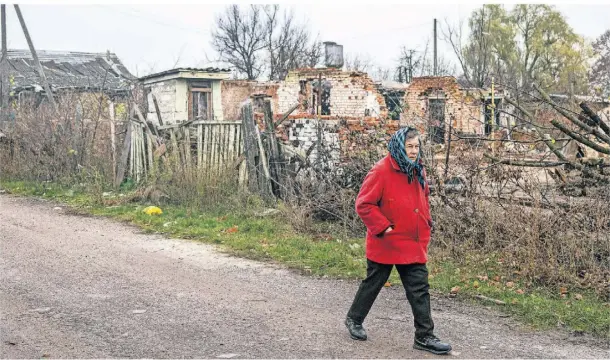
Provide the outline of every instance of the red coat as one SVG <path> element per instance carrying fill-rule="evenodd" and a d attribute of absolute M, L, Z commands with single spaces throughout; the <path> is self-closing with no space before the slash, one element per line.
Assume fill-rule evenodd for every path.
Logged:
<path fill-rule="evenodd" d="M 368 229 L 366 241 L 366 255 L 369 260 L 384 264 L 397 264 L 426 263 L 432 223 L 429 204 L 429 189 L 428 182 L 423 189 L 415 177 L 410 184 L 407 176 L 401 172 L 398 165 L 389 154 L 371 169 L 365 178 L 360 191 L 356 200 L 356 211 Z M 395 229 L 387 234 L 383 233 L 390 225 Z"/>

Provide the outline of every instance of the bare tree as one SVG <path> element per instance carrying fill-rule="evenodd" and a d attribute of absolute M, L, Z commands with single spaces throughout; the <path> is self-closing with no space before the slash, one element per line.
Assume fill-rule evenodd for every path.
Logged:
<path fill-rule="evenodd" d="M 261 73 L 263 68 L 262 63 L 263 54 L 261 52 L 267 45 L 265 21 L 260 11 L 264 8 L 260 5 L 251 5 L 246 13 L 243 12 L 238 5 L 231 5 L 226 8 L 225 12 L 217 17 L 215 23 L 215 28 L 212 32 L 212 44 L 215 49 L 220 55 L 221 59 L 233 65 L 239 74 L 243 75 L 249 80 L 255 80 Z"/>
<path fill-rule="evenodd" d="M 395 71 L 394 78 L 396 81 L 406 83 L 410 82 L 414 76 L 430 76 L 434 75 L 434 71 L 433 60 L 429 58 L 428 49 L 428 44 L 426 44 L 425 51 L 421 53 L 414 49 L 410 49 L 404 46 L 401 49 L 401 54 L 398 60 L 398 64 Z M 437 76 L 448 76 L 456 74 L 455 68 L 447 59 L 440 55 L 437 62 Z"/>
<path fill-rule="evenodd" d="M 279 5 L 271 5 L 265 7 L 265 12 L 267 16 L 266 31 L 266 37 L 269 60 L 269 80 L 283 80 L 287 75 L 290 70 L 302 67 L 312 67 L 316 65 L 322 56 L 322 52 L 321 43 L 316 39 L 312 41 L 310 34 L 305 24 L 299 24 L 295 19 L 293 11 L 288 12 L 284 11 L 281 20 L 280 15 Z"/>
<path fill-rule="evenodd" d="M 372 59 L 368 55 L 358 54 L 348 54 L 350 53 L 344 55 L 344 67 L 346 71 L 368 72 L 372 69 L 374 65 Z"/>

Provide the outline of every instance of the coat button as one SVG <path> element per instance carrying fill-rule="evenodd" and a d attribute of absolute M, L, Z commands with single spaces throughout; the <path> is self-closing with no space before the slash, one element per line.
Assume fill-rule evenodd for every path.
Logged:
<path fill-rule="evenodd" d="M 416 213 L 420 212 L 419 211 L 417 208 L 413 211 Z"/>

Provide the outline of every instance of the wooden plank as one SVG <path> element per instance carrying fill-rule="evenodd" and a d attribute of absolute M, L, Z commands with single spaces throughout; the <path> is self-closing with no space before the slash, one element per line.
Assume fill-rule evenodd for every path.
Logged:
<path fill-rule="evenodd" d="M 216 170 L 217 176 L 219 176 L 221 172 L 222 166 L 222 154 L 223 148 L 222 150 L 223 134 L 223 126 L 221 125 L 216 125 L 217 131 L 217 143 L 216 141 L 217 146 L 216 161 L 217 166 Z"/>
<path fill-rule="evenodd" d="M 234 159 L 236 139 L 236 126 L 232 125 L 228 125 L 228 132 L 227 153 L 227 160 L 225 168 L 228 168 L 228 165 L 232 163 L 235 159 Z"/>
<path fill-rule="evenodd" d="M 273 124 L 273 130 L 289 117 L 290 114 L 299 107 L 300 103 L 298 103 L 294 105 L 285 113 L 283 115 L 278 121 Z"/>
<path fill-rule="evenodd" d="M 138 133 L 138 181 L 141 181 L 145 172 L 144 163 L 143 158 L 144 160 L 143 142 L 143 138 L 142 133 L 143 135 L 143 129 L 141 125 L 137 125 Z"/>
<path fill-rule="evenodd" d="M 217 174 L 216 170 L 218 167 L 217 161 L 218 139 L 218 127 L 216 126 L 211 126 L 211 135 L 210 139 L 211 149 L 211 174 L 214 178 Z"/>
<path fill-rule="evenodd" d="M 155 138 L 150 129 L 147 125 L 147 123 L 140 110 L 136 103 L 135 102 L 131 105 L 134 107 L 136 116 L 137 116 L 138 120 L 142 123 L 143 127 L 143 131 L 144 131 L 152 137 Z M 157 149 L 157 145 L 155 140 L 154 145 L 155 150 Z"/>
<path fill-rule="evenodd" d="M 170 129 L 170 139 L 172 147 L 171 152 L 171 156 L 173 160 L 174 166 L 178 167 L 179 165 L 180 167 L 180 156 L 178 144 L 176 137 L 176 134 L 174 129 Z"/>
<path fill-rule="evenodd" d="M 275 133 L 275 129 L 273 121 L 273 115 L 270 100 L 265 100 L 263 106 L 265 126 L 269 151 L 269 170 L 271 178 L 271 184 L 274 195 L 283 198 L 282 179 L 283 179 L 282 174 L 279 146 Z"/>
<path fill-rule="evenodd" d="M 127 166 L 127 162 L 129 158 L 131 141 L 131 130 L 130 121 L 128 123 L 126 134 L 122 148 L 121 157 L 118 164 L 117 175 L 114 182 L 115 187 L 118 188 L 122 182 L 124 177 L 125 171 Z"/>
<path fill-rule="evenodd" d="M 143 179 L 146 179 L 148 173 L 147 160 L 147 154 L 145 144 L 145 134 L 143 128 L 140 134 L 140 147 L 142 156 L 141 156 L 143 175 Z M 148 127 L 144 124 L 140 126 L 141 128 L 146 127 Z"/>
<path fill-rule="evenodd" d="M 221 140 L 222 138 L 221 147 L 221 152 L 220 150 L 221 158 L 221 170 L 224 172 L 226 165 L 228 161 L 228 143 L 229 129 L 226 124 L 222 124 L 224 125 L 220 125 L 221 129 Z"/>
<path fill-rule="evenodd" d="M 265 199 L 269 199 L 272 197 L 271 180 L 265 148 L 264 148 L 258 127 L 255 123 L 255 131 L 256 139 L 259 149 L 259 160 L 260 168 L 262 168 L 263 176 L 259 176 L 259 189 L 261 194 Z"/>
<path fill-rule="evenodd" d="M 203 163 L 203 147 L 202 149 L 203 143 L 203 125 L 197 125 L 197 165 L 199 169 L 202 169 Z"/>
<path fill-rule="evenodd" d="M 209 174 L 209 153 L 210 149 L 209 145 L 210 131 L 210 127 L 206 125 L 201 125 L 203 128 L 203 133 L 204 135 L 202 140 L 203 142 L 203 168 L 205 172 L 205 178 L 207 178 Z"/>
<path fill-rule="evenodd" d="M 153 94 L 152 93 L 152 97 L 154 105 L 158 120 L 160 126 L 163 126 L 163 122 L 162 119 L 161 114 L 156 96 Z"/>
<path fill-rule="evenodd" d="M 111 159 L 112 165 L 113 179 L 116 179 L 117 175 L 116 142 L 115 114 L 115 109 L 113 101 L 109 101 L 109 112 L 110 126 L 111 148 Z"/>
<path fill-rule="evenodd" d="M 191 159 L 192 161 L 191 152 L 191 147 L 190 130 L 188 126 L 183 128 L 184 138 L 184 145 L 185 163 L 185 167 L 190 170 L 191 168 Z"/>
<path fill-rule="evenodd" d="M 129 173 L 131 178 L 133 179 L 134 177 L 134 172 L 135 164 L 134 166 L 135 157 L 134 152 L 135 154 L 135 138 L 137 134 L 135 133 L 132 122 L 130 120 L 128 125 L 132 134 L 129 155 L 130 153 L 130 169 Z"/>
<path fill-rule="evenodd" d="M 31 38 L 26 25 L 22 14 L 19 5 L 14 4 L 15 11 L 19 20 L 21 27 L 29 47 L 31 55 L 43 85 L 44 90 L 46 95 L 53 107 L 55 111 L 55 115 L 59 114 L 58 104 L 55 102 L 51 88 L 44 71 L 43 67 L 40 62 Z"/>
<path fill-rule="evenodd" d="M 139 166 L 139 149 L 138 145 L 139 139 L 139 130 L 135 123 L 132 123 L 132 129 L 134 136 L 134 152 L 133 150 L 134 158 L 134 163 L 132 175 L 136 182 L 139 180 L 139 170 L 138 172 Z"/>
<path fill-rule="evenodd" d="M 152 174 L 156 173 L 155 172 L 155 164 L 153 154 L 153 147 L 152 142 L 154 141 L 150 135 L 148 135 L 147 140 L 147 147 L 146 145 L 148 156 L 149 172 Z"/>
<path fill-rule="evenodd" d="M 239 183 L 242 188 L 247 188 L 248 180 L 247 166 L 245 161 L 242 161 L 238 169 L 239 173 Z M 238 131 L 237 144 L 238 154 L 243 154 L 244 152 L 243 133 L 244 135 L 243 125 L 238 126 Z"/>
<path fill-rule="evenodd" d="M 244 105 L 242 107 L 243 131 L 242 137 L 243 135 L 244 150 L 247 169 L 248 183 L 248 189 L 252 192 L 258 192 L 258 179 L 256 171 L 256 162 L 255 157 L 257 157 L 259 152 L 257 144 L 254 126 L 255 126 L 251 101 L 249 101 Z"/>

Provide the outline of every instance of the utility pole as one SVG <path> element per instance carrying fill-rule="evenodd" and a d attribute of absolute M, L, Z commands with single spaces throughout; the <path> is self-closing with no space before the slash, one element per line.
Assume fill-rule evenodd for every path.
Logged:
<path fill-rule="evenodd" d="M 2 115 L 0 116 L 0 120 L 4 120 L 4 116 L 9 103 L 8 99 L 9 91 L 8 71 L 6 69 L 5 62 L 8 61 L 7 48 L 6 20 L 6 5 L 2 4 L 0 7 L 1 14 L 0 18 L 1 28 L 1 34 L 2 38 L 1 42 L 2 46 L 2 54 L 0 60 L 0 107 L 2 110 Z"/>
<path fill-rule="evenodd" d="M 495 157 L 495 150 L 496 146 L 495 141 L 496 121 L 495 110 L 495 83 L 493 75 L 491 78 L 491 123 L 492 121 L 491 128 L 492 152 L 492 153 Z"/>
<path fill-rule="evenodd" d="M 434 22 L 434 63 L 433 72 L 434 76 L 437 76 L 437 20 L 435 17 Z"/>
<path fill-rule="evenodd" d="M 413 53 L 411 52 L 407 58 L 407 66 L 406 83 L 411 83 L 412 79 L 413 68 L 412 65 L 412 59 Z"/>
<path fill-rule="evenodd" d="M 56 113 L 58 113 L 58 108 L 56 103 L 54 100 L 52 92 L 44 72 L 44 70 L 39 60 L 32 41 L 28 31 L 26 25 L 19 7 L 16 3 L 14 6 L 25 37 L 27 41 L 33 58 L 35 63 L 38 70 L 39 76 L 41 77 L 46 94 Z"/>

